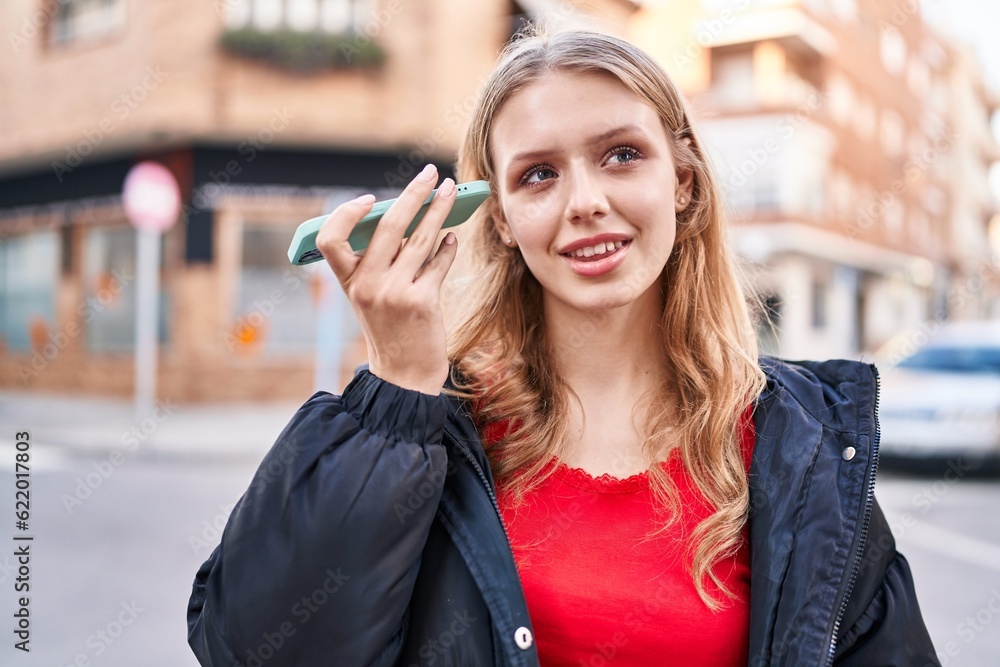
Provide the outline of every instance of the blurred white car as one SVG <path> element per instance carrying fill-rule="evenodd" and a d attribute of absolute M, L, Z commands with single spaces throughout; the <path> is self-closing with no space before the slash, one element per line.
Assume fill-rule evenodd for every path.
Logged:
<path fill-rule="evenodd" d="M 919 331 L 905 332 L 892 340 L 875 355 L 881 378 L 881 397 L 879 411 L 881 430 L 881 453 L 889 458 L 936 459 L 961 459 L 994 465 L 1000 464 L 1000 321 L 927 324 Z"/>

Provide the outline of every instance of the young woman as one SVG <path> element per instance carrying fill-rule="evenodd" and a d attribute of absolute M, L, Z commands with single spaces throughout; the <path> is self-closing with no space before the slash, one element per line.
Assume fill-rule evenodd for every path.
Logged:
<path fill-rule="evenodd" d="M 347 234 L 373 203 L 367 195 L 332 212 L 316 241 L 349 298 L 364 332 L 370 361 L 339 396 L 319 391 L 303 405 L 280 436 L 229 520 L 220 545 L 197 573 L 188 613 L 190 644 L 202 665 L 713 665 L 938 665 L 919 611 L 910 574 L 873 496 L 878 440 L 876 370 L 850 361 L 794 364 L 757 358 L 754 332 L 730 259 L 718 189 L 684 101 L 668 77 L 646 54 L 618 38 L 577 31 L 525 36 L 510 43 L 486 84 L 464 141 L 458 171 L 461 180 L 487 179 L 493 190 L 474 226 L 475 292 L 450 336 L 443 322 L 441 287 L 459 248 L 452 232 L 437 244 L 442 220 L 454 200 L 455 184 L 446 178 L 416 233 L 403 244 L 402 233 L 438 181 L 432 165 L 415 178 L 382 221 L 365 256 L 352 254 Z"/>

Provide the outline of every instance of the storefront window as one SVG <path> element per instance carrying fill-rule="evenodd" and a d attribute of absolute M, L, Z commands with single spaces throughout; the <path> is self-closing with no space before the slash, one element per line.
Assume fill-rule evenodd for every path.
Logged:
<path fill-rule="evenodd" d="M 317 326 L 317 307 L 320 285 L 316 272 L 326 266 L 325 262 L 317 262 L 303 266 L 292 266 L 287 259 L 288 244 L 294 230 L 279 226 L 246 224 L 243 229 L 241 267 L 231 329 L 226 335 L 227 346 L 233 353 L 256 356 L 277 356 L 311 354 L 315 346 Z"/>
<path fill-rule="evenodd" d="M 53 44 L 76 42 L 99 38 L 114 33 L 125 26 L 125 0 L 56 0 L 54 4 L 54 12 L 50 19 L 49 28 L 49 42 Z"/>
<path fill-rule="evenodd" d="M 85 327 L 88 350 L 99 352 L 134 351 L 136 315 L 136 231 L 131 227 L 95 228 L 88 233 L 84 266 L 85 300 L 77 309 Z M 158 320 L 159 343 L 167 343 L 168 294 L 161 280 Z M 161 245 L 161 267 L 163 262 Z"/>
<path fill-rule="evenodd" d="M 12 351 L 29 351 L 33 348 L 40 348 L 47 343 L 56 326 L 55 299 L 59 268 L 58 251 L 58 236 L 53 230 L 15 236 L 0 241 L 0 337 L 5 348 Z"/>

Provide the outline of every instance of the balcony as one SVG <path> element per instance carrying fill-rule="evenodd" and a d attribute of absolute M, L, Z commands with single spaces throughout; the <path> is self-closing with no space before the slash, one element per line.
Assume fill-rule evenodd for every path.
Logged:
<path fill-rule="evenodd" d="M 755 0 L 750 2 L 747 10 L 733 12 L 731 3 L 708 0 L 704 3 L 712 15 L 692 26 L 692 33 L 703 48 L 713 48 L 775 40 L 790 51 L 806 57 L 826 57 L 836 52 L 837 44 L 833 35 L 804 11 L 797 2 L 785 0 Z"/>
<path fill-rule="evenodd" d="M 802 110 L 804 114 L 815 116 L 823 101 L 823 95 L 816 87 L 796 76 L 789 75 L 771 80 L 756 80 L 728 81 L 711 87 L 699 93 L 692 94 L 693 99 L 699 109 L 709 111 L 738 112 L 786 110 Z"/>

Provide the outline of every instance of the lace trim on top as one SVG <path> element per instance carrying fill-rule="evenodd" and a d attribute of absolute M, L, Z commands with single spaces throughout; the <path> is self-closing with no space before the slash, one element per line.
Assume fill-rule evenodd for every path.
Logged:
<path fill-rule="evenodd" d="M 633 493 L 647 488 L 649 484 L 648 471 L 643 471 L 625 478 L 615 477 L 608 473 L 595 477 L 581 468 L 575 467 L 569 467 L 566 463 L 557 460 L 554 474 L 569 485 L 582 490 L 606 494 Z M 668 464 L 664 462 L 659 464 L 664 466 Z"/>

